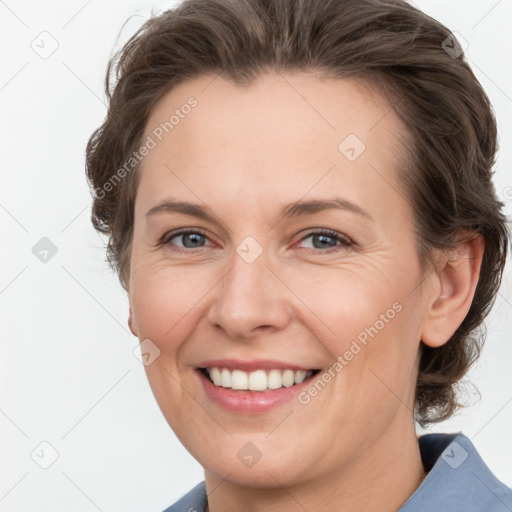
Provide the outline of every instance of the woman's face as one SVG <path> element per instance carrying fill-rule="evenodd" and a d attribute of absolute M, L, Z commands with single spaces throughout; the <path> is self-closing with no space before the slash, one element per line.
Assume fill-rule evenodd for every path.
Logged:
<path fill-rule="evenodd" d="M 358 463 L 364 456 L 391 457 L 398 438 L 413 432 L 414 393 L 422 326 L 425 321 L 421 271 L 415 245 L 412 211 L 398 184 L 400 142 L 406 144 L 401 125 L 388 103 L 348 80 L 318 78 L 308 73 L 266 74 L 246 89 L 206 76 L 183 83 L 164 96 L 151 113 L 143 140 L 149 149 L 142 163 L 136 202 L 129 292 L 132 330 L 144 344 L 149 382 L 164 416 L 182 443 L 209 473 L 249 487 L 276 487 L 313 480 Z M 218 386 L 209 381 L 204 368 L 210 368 Z"/>

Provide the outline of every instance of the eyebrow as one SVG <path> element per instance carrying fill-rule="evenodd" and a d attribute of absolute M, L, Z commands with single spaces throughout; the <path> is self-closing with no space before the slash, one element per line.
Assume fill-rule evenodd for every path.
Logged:
<path fill-rule="evenodd" d="M 358 214 L 371 220 L 373 220 L 372 216 L 365 210 L 356 204 L 347 200 L 338 198 L 334 198 L 326 200 L 321 200 L 299 201 L 287 205 L 282 208 L 279 219 L 311 214 L 326 210 L 335 209 L 347 211 Z"/>
<path fill-rule="evenodd" d="M 356 204 L 344 199 L 336 198 L 325 200 L 311 200 L 307 201 L 301 200 L 284 206 L 281 210 L 278 220 L 280 221 L 286 218 L 296 217 L 314 214 L 322 211 L 334 209 L 348 211 L 373 220 L 372 216 L 365 210 Z M 180 201 L 165 200 L 150 209 L 146 214 L 146 218 L 161 213 L 180 213 L 196 217 L 200 219 L 212 222 L 216 221 L 215 216 L 208 212 L 208 208 L 201 205 L 188 202 Z"/>

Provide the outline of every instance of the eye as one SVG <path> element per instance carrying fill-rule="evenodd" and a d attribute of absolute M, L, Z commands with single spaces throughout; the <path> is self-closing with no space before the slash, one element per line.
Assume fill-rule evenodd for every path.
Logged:
<path fill-rule="evenodd" d="M 299 243 L 303 243 L 309 239 L 311 242 L 310 246 L 304 248 L 313 250 L 324 249 L 319 252 L 330 253 L 345 249 L 352 245 L 352 241 L 346 236 L 330 230 L 317 230 L 319 231 L 309 233 L 302 238 Z M 198 249 L 213 245 L 205 234 L 198 230 L 180 230 L 180 231 L 168 233 L 162 238 L 161 244 L 171 246 L 173 250 L 177 251 Z"/>
<path fill-rule="evenodd" d="M 305 249 L 328 249 L 319 252 L 329 253 L 345 249 L 351 246 L 352 242 L 349 238 L 334 231 L 328 230 L 321 230 L 309 233 L 300 240 L 301 243 L 311 238 L 311 245 Z"/>
<path fill-rule="evenodd" d="M 208 240 L 205 234 L 197 230 L 181 230 L 177 232 L 172 232 L 165 235 L 164 236 L 161 241 L 162 245 L 166 245 L 175 246 L 178 251 L 181 249 L 192 249 L 205 247 L 205 245 L 214 245 L 210 243 L 206 244 Z M 180 241 L 177 243 L 174 241 Z"/>

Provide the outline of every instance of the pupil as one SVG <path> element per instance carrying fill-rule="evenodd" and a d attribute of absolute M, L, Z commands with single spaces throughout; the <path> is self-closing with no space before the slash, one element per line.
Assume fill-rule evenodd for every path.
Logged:
<path fill-rule="evenodd" d="M 327 243 L 330 240 L 334 242 L 334 245 L 331 244 L 329 247 L 331 247 L 335 246 L 336 242 L 332 236 L 326 235 L 316 235 L 314 238 L 321 240 L 323 244 L 320 244 L 320 247 L 317 247 L 315 243 L 315 248 L 321 248 L 326 246 L 323 242 L 325 242 L 327 239 Z"/>
<path fill-rule="evenodd" d="M 203 235 L 195 233 L 191 233 L 193 234 L 187 234 L 183 235 L 183 241 L 185 246 L 188 247 L 195 247 L 200 246 L 202 241 Z M 191 241 L 191 245 L 187 245 L 186 240 Z"/>

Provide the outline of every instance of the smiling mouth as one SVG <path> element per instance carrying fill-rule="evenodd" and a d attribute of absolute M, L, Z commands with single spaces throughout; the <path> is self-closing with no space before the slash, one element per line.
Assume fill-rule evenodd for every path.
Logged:
<path fill-rule="evenodd" d="M 211 383 L 218 387 L 244 391 L 265 391 L 291 387 L 311 378 L 320 372 L 320 369 L 304 370 L 280 369 L 275 368 L 270 370 L 260 369 L 249 372 L 237 369 L 231 370 L 227 368 L 216 367 L 200 368 L 199 369 Z"/>

